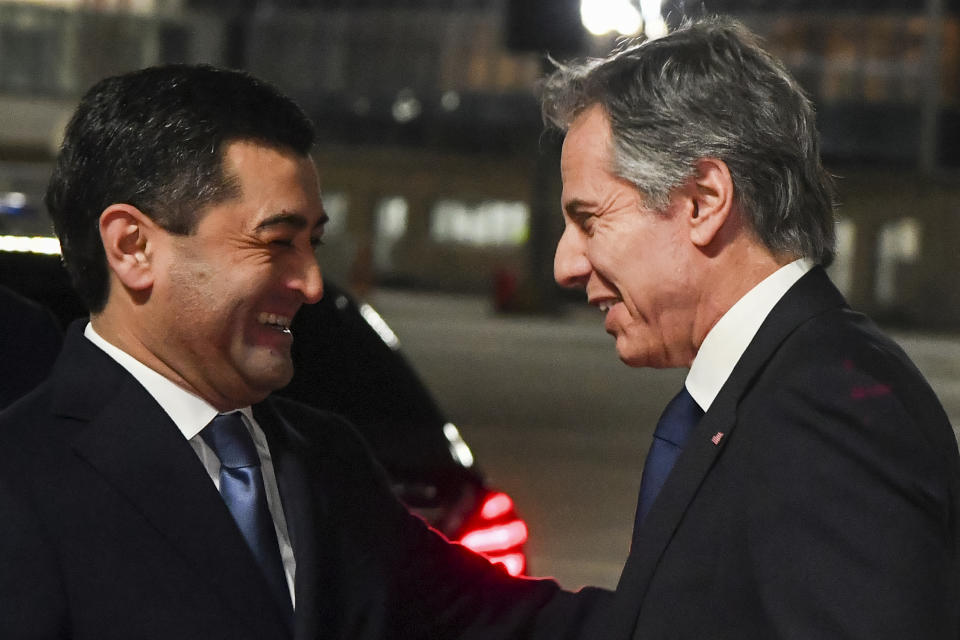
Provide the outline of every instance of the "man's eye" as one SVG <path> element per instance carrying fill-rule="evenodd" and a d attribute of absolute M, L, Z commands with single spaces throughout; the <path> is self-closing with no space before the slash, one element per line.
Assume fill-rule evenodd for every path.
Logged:
<path fill-rule="evenodd" d="M 586 233 L 592 227 L 593 221 L 595 216 L 584 211 L 578 211 L 571 215 L 571 219 L 574 224 Z"/>
<path fill-rule="evenodd" d="M 310 243 L 312 247 L 316 248 L 325 244 L 322 237 L 311 237 L 310 242 Z"/>
<path fill-rule="evenodd" d="M 289 239 L 274 239 L 270 241 L 270 244 L 274 246 L 285 247 L 293 247 L 293 240 Z"/>

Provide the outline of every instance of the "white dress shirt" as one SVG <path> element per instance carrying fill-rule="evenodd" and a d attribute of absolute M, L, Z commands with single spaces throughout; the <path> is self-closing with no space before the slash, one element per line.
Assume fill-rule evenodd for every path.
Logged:
<path fill-rule="evenodd" d="M 810 259 L 799 259 L 782 267 L 759 283 L 732 306 L 709 331 L 695 357 L 685 381 L 685 387 L 704 412 L 708 410 L 745 350 L 755 336 L 761 325 L 775 305 L 798 280 L 815 265 Z"/>
<path fill-rule="evenodd" d="M 96 332 L 89 322 L 84 331 L 85 337 L 125 368 L 147 391 L 170 417 L 194 449 L 212 481 L 219 491 L 220 460 L 199 434 L 218 413 L 217 409 L 201 398 L 184 389 L 107 341 Z M 275 527 L 285 574 L 292 601 L 295 605 L 294 581 L 296 568 L 271 457 L 265 435 L 253 416 L 252 409 L 248 406 L 239 410 L 250 433 L 261 461 L 261 468 L 268 506 Z"/>

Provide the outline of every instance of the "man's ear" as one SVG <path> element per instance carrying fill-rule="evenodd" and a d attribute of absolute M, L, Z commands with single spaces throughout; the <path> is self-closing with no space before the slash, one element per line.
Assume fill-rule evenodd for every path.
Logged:
<path fill-rule="evenodd" d="M 705 247 L 713 241 L 731 214 L 734 200 L 734 185 L 729 169 L 721 159 L 703 158 L 696 163 L 694 176 L 688 187 L 693 206 L 689 215 L 690 237 L 694 244 L 700 247 Z"/>
<path fill-rule="evenodd" d="M 152 260 L 159 228 L 152 220 L 136 207 L 126 204 L 112 204 L 103 211 L 99 220 L 99 228 L 109 268 L 126 288 L 136 291 L 144 291 L 150 289 L 154 282 L 154 265 Z"/>

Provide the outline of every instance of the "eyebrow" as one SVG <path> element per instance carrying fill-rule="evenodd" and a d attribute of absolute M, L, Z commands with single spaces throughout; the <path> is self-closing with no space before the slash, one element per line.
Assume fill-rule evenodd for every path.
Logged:
<path fill-rule="evenodd" d="M 298 230 L 302 230 L 308 226 L 307 218 L 301 214 L 288 212 L 284 211 L 270 216 L 263 220 L 256 226 L 255 231 L 259 232 L 265 230 L 278 226 L 288 226 Z M 321 227 L 329 221 L 329 217 L 324 213 L 313 226 L 313 228 Z"/>
<path fill-rule="evenodd" d="M 582 216 L 586 214 L 580 209 L 590 208 L 595 205 L 591 202 L 576 198 L 571 200 L 564 205 L 564 211 L 571 217 Z"/>

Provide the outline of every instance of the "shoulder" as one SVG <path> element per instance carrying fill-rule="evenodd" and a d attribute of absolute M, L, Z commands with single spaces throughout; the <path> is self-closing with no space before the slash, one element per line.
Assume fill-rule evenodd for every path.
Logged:
<path fill-rule="evenodd" d="M 781 388 L 805 391 L 808 395 L 859 406 L 892 409 L 895 404 L 910 414 L 925 420 L 946 421 L 946 416 L 938 400 L 922 374 L 902 348 L 866 317 L 847 308 L 839 308 L 816 316 L 797 327 L 774 354 L 762 376 L 779 378 Z"/>
<path fill-rule="evenodd" d="M 945 489 L 956 486 L 960 462 L 955 435 L 939 400 L 906 352 L 867 318 L 846 308 L 837 308 L 815 316 L 796 327 L 770 357 L 740 401 L 737 411 L 737 430 L 749 436 L 758 466 L 769 466 L 773 477 L 794 466 L 799 478 L 817 470 L 828 476 L 855 469 L 866 477 L 883 477 L 909 494 L 919 489 L 942 505 L 950 500 Z"/>

